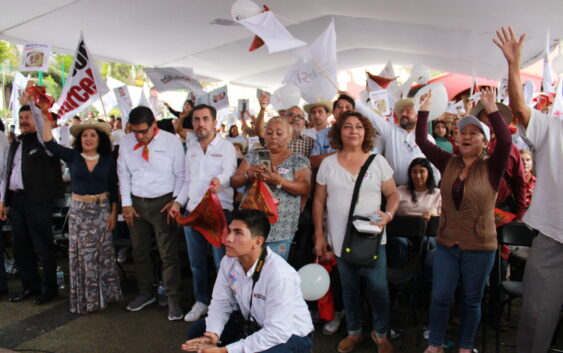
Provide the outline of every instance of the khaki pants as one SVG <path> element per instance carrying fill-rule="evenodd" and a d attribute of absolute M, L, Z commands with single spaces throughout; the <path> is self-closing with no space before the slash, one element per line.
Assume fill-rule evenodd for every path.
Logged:
<path fill-rule="evenodd" d="M 563 254 L 563 244 L 540 233 L 533 241 L 529 256 L 526 264 L 523 282 L 523 303 L 517 337 L 517 353 L 547 353 L 558 321 L 563 299 Z"/>
<path fill-rule="evenodd" d="M 156 238 L 156 242 L 162 263 L 162 277 L 164 286 L 169 300 L 174 300 L 178 301 L 180 296 L 179 290 L 180 286 L 180 266 L 178 256 L 178 247 L 176 233 L 176 224 L 172 221 L 167 225 L 166 212 L 161 213 L 160 211 L 166 204 L 172 200 L 172 194 L 168 194 L 163 196 L 151 199 L 132 196 L 132 205 L 140 217 L 134 218 L 133 226 L 129 227 L 133 250 L 133 256 L 135 263 L 138 289 L 140 294 L 153 294 L 153 262 L 151 258 L 152 240 L 153 233 Z"/>

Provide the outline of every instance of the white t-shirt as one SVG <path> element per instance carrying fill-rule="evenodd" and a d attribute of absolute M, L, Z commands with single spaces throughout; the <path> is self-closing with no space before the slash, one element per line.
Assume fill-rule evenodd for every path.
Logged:
<path fill-rule="evenodd" d="M 316 139 L 317 131 L 315 128 L 306 128 L 308 129 L 304 129 L 301 134 L 304 135 L 308 136 L 314 139 Z"/>
<path fill-rule="evenodd" d="M 345 234 L 347 221 L 355 183 L 357 175 L 353 175 L 339 164 L 336 153 L 325 158 L 320 165 L 317 175 L 317 183 L 327 187 L 327 198 L 326 205 L 327 215 L 326 219 L 327 225 L 327 237 L 335 252 L 336 256 L 340 256 Z M 377 155 L 370 165 L 360 188 L 358 200 L 355 208 L 354 215 L 370 215 L 380 209 L 381 199 L 381 183 L 390 179 L 393 177 L 393 171 L 383 156 Z M 386 236 L 384 233 L 382 239 L 382 244 L 386 244 Z"/>
<path fill-rule="evenodd" d="M 547 236 L 563 244 L 563 222 L 561 218 L 563 211 L 563 185 L 561 172 L 563 172 L 563 120 L 561 116 L 557 117 L 544 114 L 536 110 L 532 109 L 530 120 L 527 129 L 519 124 L 519 133 L 533 144 L 535 149 L 534 162 L 536 169 L 537 179 L 530 206 L 524 216 L 523 221 Z"/>

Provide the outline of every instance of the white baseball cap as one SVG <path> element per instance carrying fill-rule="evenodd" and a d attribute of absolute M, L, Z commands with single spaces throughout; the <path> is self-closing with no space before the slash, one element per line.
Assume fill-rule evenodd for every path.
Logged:
<path fill-rule="evenodd" d="M 458 126 L 461 132 L 466 126 L 471 125 L 475 125 L 481 130 L 485 137 L 486 141 L 490 141 L 490 130 L 488 126 L 483 123 L 478 119 L 474 116 L 470 115 L 467 115 L 460 119 L 458 123 Z"/>

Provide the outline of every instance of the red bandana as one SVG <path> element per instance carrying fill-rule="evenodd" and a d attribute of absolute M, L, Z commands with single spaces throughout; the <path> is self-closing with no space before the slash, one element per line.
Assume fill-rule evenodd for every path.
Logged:
<path fill-rule="evenodd" d="M 139 148 L 144 147 L 142 153 L 142 157 L 144 160 L 148 162 L 149 160 L 149 150 L 148 145 L 150 142 L 150 141 L 146 143 L 145 142 L 141 142 L 137 143 L 134 147 L 134 151 L 138 150 Z M 155 133 L 153 137 L 153 139 L 157 135 L 159 131 L 158 127 L 155 128 Z"/>

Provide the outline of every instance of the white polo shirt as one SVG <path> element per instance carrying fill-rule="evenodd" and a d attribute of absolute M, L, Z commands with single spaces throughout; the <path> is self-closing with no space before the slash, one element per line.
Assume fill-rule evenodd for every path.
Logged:
<path fill-rule="evenodd" d="M 383 149 L 382 153 L 394 171 L 394 178 L 397 185 L 403 185 L 408 184 L 408 168 L 413 159 L 418 158 L 426 158 L 416 143 L 415 138 L 415 129 L 409 132 L 394 123 L 387 121 L 382 117 L 378 116 L 375 112 L 358 100 L 355 100 L 356 106 L 356 110 L 368 118 L 380 134 L 380 136 L 383 140 Z M 440 181 L 440 173 L 432 164 L 435 179 L 437 183 Z M 435 139 L 430 135 L 428 135 L 428 140 L 435 144 Z"/>
<path fill-rule="evenodd" d="M 252 316 L 262 328 L 246 338 L 226 346 L 229 353 L 255 352 L 261 352 L 277 345 L 286 343 L 292 335 L 304 337 L 314 330 L 310 314 L 300 288 L 300 278 L 296 271 L 282 258 L 269 249 L 260 277 L 252 291 L 253 282 L 252 277 L 257 261 L 249 271 L 245 272 L 237 258 L 223 257 L 214 287 L 211 302 L 206 320 L 206 331 L 215 333 L 220 337 L 225 325 L 233 310 L 240 310 L 245 318 L 249 317 L 250 298 L 253 292 Z"/>
<path fill-rule="evenodd" d="M 156 198 L 171 193 L 177 197 L 184 179 L 184 152 L 181 141 L 177 136 L 160 129 L 148 145 L 149 153 L 149 161 L 143 159 L 142 154 L 144 147 L 134 149 L 138 142 L 133 133 L 128 134 L 121 139 L 117 167 L 121 197 L 123 206 L 132 206 L 131 195 L 146 198 Z"/>
<path fill-rule="evenodd" d="M 217 134 L 207 147 L 207 151 L 204 152 L 198 140 L 190 140 L 185 157 L 185 169 L 184 180 L 176 201 L 183 206 L 187 203 L 187 207 L 188 211 L 192 211 L 200 202 L 208 189 L 213 178 L 217 177 L 221 182 L 222 187 L 218 195 L 222 205 L 223 209 L 232 210 L 234 193 L 233 189 L 230 185 L 230 177 L 236 172 L 237 164 L 236 151 L 232 143 L 224 139 Z"/>
<path fill-rule="evenodd" d="M 563 165 L 563 120 L 561 116 L 557 117 L 544 114 L 532 108 L 527 130 L 519 123 L 519 133 L 533 144 L 535 149 L 534 161 L 537 179 L 530 206 L 524 216 L 523 221 L 547 236 L 563 244 L 563 222 L 561 218 L 563 211 L 563 184 L 562 179 Z"/>

